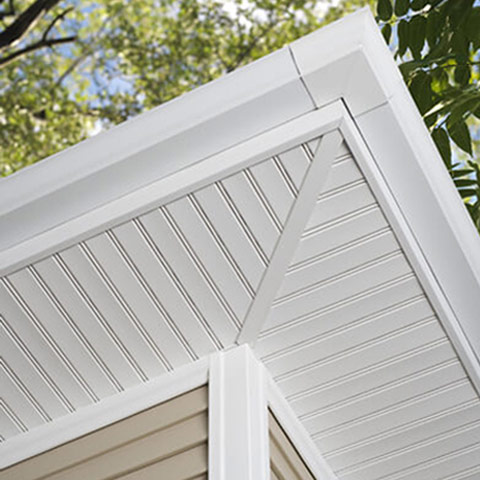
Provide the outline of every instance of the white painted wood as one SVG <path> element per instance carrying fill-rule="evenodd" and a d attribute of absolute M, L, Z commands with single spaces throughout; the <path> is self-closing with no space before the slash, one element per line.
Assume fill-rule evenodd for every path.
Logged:
<path fill-rule="evenodd" d="M 259 186 L 264 193 L 268 201 L 280 222 L 284 225 L 295 198 L 292 191 L 288 187 L 286 181 L 277 165 L 274 161 L 270 160 L 256 165 L 250 168 L 251 172 Z"/>
<path fill-rule="evenodd" d="M 10 411 L 21 422 L 20 427 L 22 431 L 26 431 L 44 424 L 45 419 L 34 409 L 26 396 L 7 373 L 4 365 L 0 363 L 0 383 L 2 387 L 2 400 L 8 406 Z"/>
<path fill-rule="evenodd" d="M 208 370 L 209 366 L 208 360 L 204 359 L 162 375 L 155 379 L 105 399 L 99 403 L 89 405 L 71 415 L 64 416 L 51 423 L 45 424 L 24 434 L 19 435 L 0 445 L 0 469 L 1 469 L 90 432 L 136 413 L 207 383 Z"/>
<path fill-rule="evenodd" d="M 239 270 L 244 277 L 251 292 L 255 291 L 265 270 L 266 266 L 259 254 L 250 241 L 241 225 L 235 217 L 228 204 L 218 188 L 214 185 L 195 192 L 194 196 L 200 205 L 237 265 Z"/>
<path fill-rule="evenodd" d="M 337 222 L 333 222 L 320 229 L 314 229 L 309 232 L 305 232 L 302 237 L 292 260 L 292 264 L 300 263 L 315 256 L 334 249 L 370 234 L 379 230 L 387 227 L 387 223 L 382 213 L 378 207 L 372 206 L 359 211 L 353 211 L 352 214 L 342 219 Z"/>
<path fill-rule="evenodd" d="M 337 189 L 362 180 L 362 175 L 353 158 L 350 155 L 346 157 L 340 157 L 340 160 L 335 161 L 332 167 L 332 171 L 324 188 L 323 195 Z"/>
<path fill-rule="evenodd" d="M 273 257 L 264 276 L 254 301 L 249 311 L 241 332 L 238 338 L 238 343 L 255 342 L 261 329 L 290 262 L 301 234 L 312 212 L 317 198 L 326 179 L 333 160 L 343 138 L 337 132 L 333 132 L 323 137 L 318 147 L 313 161 L 302 184 L 296 201 L 292 209 L 282 234 L 276 246 Z"/>
<path fill-rule="evenodd" d="M 212 233 L 206 226 L 192 204 L 188 199 L 184 199 L 171 203 L 166 207 L 173 217 L 179 228 L 185 236 L 190 246 L 200 260 L 223 297 L 232 310 L 236 317 L 237 321 L 243 320 L 249 305 L 252 299 L 250 294 L 221 250 Z"/>
<path fill-rule="evenodd" d="M 327 455 L 329 463 L 336 466 L 352 464 L 361 462 L 361 461 L 379 456 L 391 454 L 397 450 L 408 450 L 410 446 L 423 442 L 428 442 L 430 438 L 447 434 L 451 431 L 462 428 L 467 425 L 480 421 L 480 407 L 476 401 L 474 406 L 471 402 L 465 404 L 465 407 L 453 410 L 449 413 L 444 414 L 434 422 L 430 421 L 419 422 L 417 425 L 407 430 L 385 436 L 381 438 L 353 446 Z"/>
<path fill-rule="evenodd" d="M 122 308 L 135 328 L 146 344 L 146 353 L 149 357 L 145 367 L 145 372 L 150 376 L 157 376 L 171 369 L 192 361 L 187 352 L 179 341 L 164 315 L 155 305 L 148 293 L 142 286 L 135 274 L 134 270 L 135 266 L 131 261 L 126 251 L 121 252 L 115 245 L 114 237 L 103 234 L 88 240 L 86 244 L 101 266 L 105 273 L 114 283 Z"/>
<path fill-rule="evenodd" d="M 307 430 L 312 432 L 328 430 L 361 419 L 368 419 L 381 411 L 394 409 L 396 405 L 406 405 L 438 389 L 465 379 L 465 374 L 460 364 L 454 363 L 428 373 L 423 376 L 404 383 L 400 385 L 363 398 L 352 399 L 348 404 L 341 402 L 328 408 L 320 409 L 300 417 Z"/>
<path fill-rule="evenodd" d="M 228 177 L 221 182 L 228 196 L 232 201 L 241 217 L 245 222 L 249 229 L 253 237 L 256 244 L 265 258 L 269 259 L 271 256 L 280 233 L 275 224 L 248 181 L 248 178 L 243 173 Z"/>
<path fill-rule="evenodd" d="M 335 220 L 343 217 L 356 210 L 363 209 L 375 203 L 374 199 L 366 182 L 350 186 L 341 192 L 332 192 L 328 194 L 321 195 L 309 220 L 307 226 L 307 230 L 320 227 Z"/>
<path fill-rule="evenodd" d="M 112 279 L 107 275 L 102 266 L 87 245 L 82 244 L 61 252 L 60 256 L 76 280 L 78 289 L 82 292 L 82 295 L 92 311 L 96 319 L 108 333 L 109 337 L 113 341 L 137 376 L 137 382 L 148 380 L 149 374 L 154 376 L 153 354 L 122 303 L 123 299 Z"/>
<path fill-rule="evenodd" d="M 442 330 L 434 320 L 399 331 L 396 335 L 386 335 L 384 338 L 380 337 L 370 344 L 368 349 L 350 352 L 332 359 L 327 358 L 275 378 L 281 389 L 287 397 L 315 388 L 334 379 L 351 373 L 357 370 L 371 366 L 434 341 L 444 338 Z"/>
<path fill-rule="evenodd" d="M 138 278 L 141 279 L 150 296 L 165 312 L 165 316 L 169 316 L 177 332 L 177 338 L 182 339 L 182 343 L 194 358 L 206 355 L 216 350 L 216 345 L 205 330 L 187 301 L 187 298 L 174 282 L 174 278 L 169 273 L 170 266 L 160 254 L 147 243 L 141 231 L 136 225 L 141 225 L 132 221 L 112 229 L 112 233 L 119 243 L 127 252 L 135 266 Z"/>
<path fill-rule="evenodd" d="M 407 429 L 409 424 L 413 425 L 430 416 L 437 415 L 450 408 L 458 406 L 475 398 L 476 394 L 467 380 L 450 385 L 429 393 L 408 404 L 401 405 L 397 408 L 386 409 L 376 415 L 361 421 L 348 423 L 328 430 L 313 432 L 315 442 L 321 450 L 327 451 L 344 447 L 377 435 L 389 435 L 394 433 L 395 429 Z"/>
<path fill-rule="evenodd" d="M 170 265 L 175 275 L 188 293 L 192 300 L 192 304 L 197 307 L 197 313 L 208 332 L 216 341 L 218 347 L 230 345 L 237 333 L 237 329 L 232 318 L 228 314 L 221 302 L 221 298 L 216 292 L 218 287 L 212 281 L 209 273 L 202 269 L 201 261 L 197 260 L 189 252 L 175 231 L 167 216 L 163 211 L 156 210 L 141 217 L 140 221 L 149 236 Z"/>
<path fill-rule="evenodd" d="M 347 274 L 335 277 L 330 281 L 326 281 L 295 293 L 290 296 L 278 299 L 274 303 L 265 324 L 266 328 L 282 325 L 326 308 L 355 296 L 366 292 L 385 283 L 411 274 L 411 270 L 402 254 L 397 252 L 388 255 Z"/>
<path fill-rule="evenodd" d="M 23 384 L 33 398 L 37 402 L 44 413 L 44 420 L 62 416 L 68 413 L 68 411 L 39 373 L 32 365 L 23 351 L 15 342 L 8 333 L 11 330 L 6 325 L 4 320 L 0 318 L 1 325 L 0 332 L 0 340 L 2 352 L 2 360 L 11 367 L 19 381 Z"/>
<path fill-rule="evenodd" d="M 82 387 L 91 400 L 96 401 L 100 398 L 110 395 L 115 391 L 104 372 L 86 347 L 83 337 L 79 337 L 69 324 L 67 319 L 47 295 L 51 293 L 42 278 L 34 268 L 20 271 L 10 276 L 9 280 L 16 291 L 31 311 L 31 315 L 44 333 L 44 338 L 48 338 L 51 345 L 59 357 L 59 361 L 64 363 L 72 375 Z"/>
<path fill-rule="evenodd" d="M 28 352 L 35 368 L 42 373 L 43 377 L 48 381 L 50 387 L 61 400 L 67 410 L 71 412 L 77 408 L 91 402 L 88 396 L 68 370 L 66 366 L 52 349 L 48 342 L 47 337 L 42 332 L 40 324 L 34 325 L 31 318 L 24 309 L 14 299 L 5 287 L 9 283 L 5 279 L 0 286 L 0 303 L 2 307 L 2 315 L 4 320 L 10 327 L 9 331 L 15 336 L 17 345 L 24 345 L 24 350 Z"/>
<path fill-rule="evenodd" d="M 290 268 L 286 275 L 278 294 L 278 298 L 284 297 L 297 291 L 308 285 L 319 283 L 335 276 L 351 270 L 382 256 L 393 252 L 399 248 L 398 244 L 394 237 L 392 232 L 388 230 L 384 230 L 377 234 L 369 236 L 360 242 L 356 242 L 350 243 L 347 247 L 338 250 L 329 255 L 320 255 L 313 258 L 309 262 L 305 262 L 297 267 Z"/>
<path fill-rule="evenodd" d="M 71 321 L 75 326 L 78 334 L 84 337 L 91 348 L 91 352 L 95 355 L 99 363 L 104 365 L 104 371 L 108 373 L 109 379 L 118 391 L 122 391 L 124 387 L 137 383 L 138 378 L 127 361 L 109 335 L 107 331 L 97 319 L 94 313 L 79 290 L 75 287 L 76 279 L 59 256 L 35 263 L 35 268 L 49 286 L 52 293 L 68 314 Z"/>
<path fill-rule="evenodd" d="M 283 166 L 285 176 L 288 181 L 289 179 L 294 190 L 299 191 L 310 164 L 311 160 L 303 149 L 294 148 L 281 153 L 277 158 L 277 165 L 281 170 Z"/>
<path fill-rule="evenodd" d="M 270 479 L 267 394 L 266 379 L 262 365 L 256 360 L 248 345 L 243 345 L 211 357 L 209 380 L 209 480 L 266 480 Z"/>
<path fill-rule="evenodd" d="M 266 374 L 268 385 L 268 399 L 269 405 L 275 416 L 303 460 L 315 477 L 319 480 L 337 480 L 337 477 L 328 464 L 297 417 L 273 380 L 270 375 Z"/>
<path fill-rule="evenodd" d="M 181 136 L 181 143 L 185 145 L 193 145 L 193 150 L 197 155 L 194 163 L 187 168 L 181 169 L 164 178 L 158 179 L 139 189 L 114 198 L 109 202 L 75 217 L 57 226 L 53 226 L 42 233 L 38 232 L 30 238 L 5 249 L 0 252 L 0 275 L 4 275 L 56 251 L 64 248 L 142 213 L 181 197 L 195 189 L 208 185 L 217 180 L 292 147 L 306 140 L 335 129 L 339 124 L 344 111 L 341 102 L 336 102 L 320 110 L 317 110 L 288 122 L 259 135 L 249 135 L 249 139 L 237 145 L 235 141 L 223 150 L 203 160 L 194 143 L 185 142 Z M 166 156 L 171 159 L 178 159 L 177 151 Z M 67 199 L 75 199 L 73 192 L 69 191 Z M 46 162 L 33 167 L 37 169 L 52 162 Z M 113 141 L 110 137 L 104 146 L 111 152 L 108 142 Z M 65 152 L 71 152 L 83 149 L 79 146 Z M 9 219 L 1 231 L 8 231 Z M 108 185 L 113 183 L 110 177 L 104 182 Z M 90 182 L 87 186 L 89 196 L 92 190 Z M 130 178 L 130 166 L 124 177 Z M 154 135 L 153 140 L 161 143 L 160 138 Z M 70 170 L 65 176 L 71 181 Z M 27 173 L 23 173 L 14 177 L 21 178 Z M 53 172 L 49 179 L 57 179 Z M 218 129 L 211 137 L 217 137 Z M 65 209 L 70 202 L 64 201 Z M 161 125 L 170 125 L 162 120 Z M 48 216 L 41 221 L 48 222 Z M 94 138 L 106 138 L 102 135 Z M 35 207 L 34 215 L 39 211 Z M 12 204 L 5 200 L 5 205 Z M 85 165 L 81 161 L 77 165 Z M 147 176 L 151 172 L 147 168 Z M 13 239 L 15 232 L 11 230 Z M 42 211 L 49 212 L 48 208 Z M 110 152 L 107 157 L 112 157 Z"/>
<path fill-rule="evenodd" d="M 410 276 L 399 281 L 389 282 L 377 288 L 372 289 L 357 297 L 351 298 L 323 310 L 301 318 L 292 323 L 277 326 L 263 331 L 255 348 L 261 358 L 268 359 L 282 354 L 284 350 L 288 350 L 303 342 L 308 342 L 311 338 L 342 331 L 349 324 L 361 322 L 399 305 L 409 302 L 422 296 L 421 290 L 415 278 Z"/>
<path fill-rule="evenodd" d="M 284 350 L 276 356 L 264 359 L 266 365 L 273 376 L 282 375 L 306 365 L 312 364 L 327 359 L 332 360 L 340 356 L 367 348 L 370 343 L 380 337 L 433 317 L 433 313 L 427 302 L 423 300 L 408 304 L 406 306 L 391 310 L 357 322 L 349 328 L 347 323 L 340 331 L 317 336 L 312 332 L 308 340 L 289 349 Z"/>
<path fill-rule="evenodd" d="M 318 410 L 333 406 L 392 387 L 397 384 L 401 384 L 411 378 L 415 378 L 435 369 L 456 361 L 455 353 L 445 338 L 406 351 L 373 365 L 358 369 L 344 376 L 340 376 L 324 383 L 320 382 L 318 386 L 307 391 L 290 396 L 289 401 L 296 413 L 300 416 L 307 415 Z"/>

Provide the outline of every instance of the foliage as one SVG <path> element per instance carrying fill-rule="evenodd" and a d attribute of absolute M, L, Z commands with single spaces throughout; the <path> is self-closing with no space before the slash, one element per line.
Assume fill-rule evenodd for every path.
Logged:
<path fill-rule="evenodd" d="M 121 0 L 0 0 L 0 45 L 2 36 L 33 5 L 45 7 L 35 9 L 38 15 L 20 37 L 0 48 L 0 175 L 7 175 L 71 145 L 94 133 L 160 104 L 268 53 L 366 3 L 373 4 L 375 0 L 344 0 L 325 14 L 326 0 L 137 0 L 128 2 Z M 63 42 L 46 44 L 44 39 L 68 39 Z M 13 59 L 2 63 L 2 59 L 13 55 Z M 25 51 L 31 44 L 39 47 Z M 13 4 L 15 14 L 9 14 Z"/>
<path fill-rule="evenodd" d="M 461 196 L 464 200 L 476 226 L 480 231 L 480 168 L 474 154 L 477 142 L 480 113 L 479 69 L 480 65 L 480 6 L 473 0 L 377 0 L 377 17 L 386 41 L 390 43 L 400 64 L 400 69 Z"/>

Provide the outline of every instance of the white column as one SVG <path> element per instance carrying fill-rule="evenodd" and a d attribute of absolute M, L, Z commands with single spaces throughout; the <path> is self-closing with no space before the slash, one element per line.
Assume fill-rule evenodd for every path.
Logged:
<path fill-rule="evenodd" d="M 209 378 L 209 480 L 266 480 L 270 479 L 267 393 L 266 380 L 263 367 L 255 358 L 250 348 L 245 344 L 232 350 L 212 356 Z"/>

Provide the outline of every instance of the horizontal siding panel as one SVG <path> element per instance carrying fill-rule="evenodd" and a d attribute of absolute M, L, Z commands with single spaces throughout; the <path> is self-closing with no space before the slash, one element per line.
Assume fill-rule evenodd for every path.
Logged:
<path fill-rule="evenodd" d="M 357 322 L 361 322 L 372 316 L 378 315 L 391 308 L 396 308 L 404 303 L 412 301 L 423 294 L 415 277 L 411 276 L 399 281 L 390 282 L 363 293 L 356 297 L 348 298 L 344 301 L 300 318 L 294 322 L 272 327 L 262 333 L 256 347 L 257 350 L 265 360 L 269 357 L 274 357 L 277 353 L 281 354 L 284 349 L 295 348 L 299 343 L 308 341 L 312 338 L 329 333 L 333 333 Z"/>
<path fill-rule="evenodd" d="M 291 268 L 286 275 L 281 288 L 278 293 L 277 298 L 284 297 L 302 289 L 309 285 L 321 282 L 352 269 L 356 268 L 377 258 L 400 249 L 391 231 L 383 231 L 380 235 L 367 238 L 364 242 L 358 243 L 329 255 L 321 256 L 315 258 L 311 261 L 303 264 L 297 268 Z"/>
<path fill-rule="evenodd" d="M 362 181 L 363 177 L 353 158 L 349 156 L 346 158 L 344 157 L 334 162 L 330 171 L 322 192 L 323 195 L 327 193 L 355 182 Z"/>
<path fill-rule="evenodd" d="M 406 449 L 397 451 L 396 453 L 386 458 L 378 458 L 357 467 L 344 469 L 341 474 L 346 480 L 353 479 L 360 475 L 373 480 L 382 478 L 386 476 L 395 474 L 407 468 L 436 459 L 440 459 L 452 452 L 460 451 L 473 445 L 478 444 L 480 447 L 480 421 L 474 424 L 468 425 L 461 428 L 456 431 L 429 440 L 416 445 L 412 445 Z"/>
<path fill-rule="evenodd" d="M 207 409 L 208 405 L 208 393 L 206 387 L 202 387 L 99 430 L 40 455 L 27 460 L 0 473 L 0 480 L 34 480 L 47 477 L 51 480 L 73 480 L 77 479 L 102 480 L 123 475 L 163 459 L 171 458 L 177 453 L 206 444 L 208 429 Z M 202 470 L 192 473 L 192 476 L 206 471 L 206 462 Z"/>
<path fill-rule="evenodd" d="M 424 319 L 431 317 L 433 312 L 426 301 L 417 301 L 384 314 L 378 315 L 349 329 L 344 329 L 336 334 L 320 336 L 317 340 L 314 336 L 308 341 L 270 360 L 268 358 L 265 362 L 273 376 L 281 376 L 304 366 L 318 362 L 328 358 L 332 361 L 338 356 L 343 356 L 351 352 L 355 349 L 365 349 L 378 338 L 418 322 Z"/>
<path fill-rule="evenodd" d="M 469 382 L 465 380 L 440 389 L 413 402 L 398 407 L 361 420 L 355 423 L 346 424 L 329 431 L 311 432 L 314 436 L 316 443 L 322 451 L 326 452 L 349 445 L 379 434 L 393 433 L 393 429 L 406 427 L 409 423 L 418 422 L 423 418 L 438 414 L 444 410 L 457 406 L 474 399 L 476 395 Z"/>
<path fill-rule="evenodd" d="M 355 210 L 361 209 L 375 204 L 375 200 L 367 184 L 361 183 L 355 184 L 337 193 L 333 192 L 322 195 L 318 201 L 308 222 L 306 227 L 306 231 L 321 226 L 350 214 Z"/>
<path fill-rule="evenodd" d="M 195 478 L 200 478 L 207 479 L 206 475 L 199 476 L 207 471 L 208 450 L 206 444 L 194 447 L 162 461 L 148 466 L 129 474 L 115 477 L 120 480 L 157 480 L 161 479 L 170 480 L 195 480 Z"/>
<path fill-rule="evenodd" d="M 384 216 L 377 206 L 373 206 L 362 210 L 351 213 L 353 214 L 338 221 L 325 225 L 321 228 L 315 229 L 304 233 L 293 257 L 291 265 L 295 265 L 340 247 L 386 227 L 388 226 Z"/>
<path fill-rule="evenodd" d="M 473 423 L 480 421 L 480 404 L 474 400 L 443 411 L 438 415 L 417 422 L 411 426 L 389 432 L 385 435 L 381 434 L 334 451 L 326 455 L 330 464 L 336 468 L 340 468 L 362 463 L 378 457 L 393 455 L 396 451 L 407 450 L 413 445 L 428 441 L 432 438 L 445 435 L 452 431 Z"/>
<path fill-rule="evenodd" d="M 450 362 L 456 358 L 456 354 L 446 338 L 431 344 L 423 345 L 416 349 L 410 350 L 373 366 L 367 366 L 343 377 L 335 378 L 331 381 L 326 383 L 321 382 L 310 391 L 291 397 L 290 402 L 298 416 L 303 416 L 318 409 L 326 408 L 371 393 L 375 392 L 396 384 L 401 383 L 425 371 Z"/>
<path fill-rule="evenodd" d="M 404 330 L 393 336 L 391 335 L 379 339 L 367 349 L 347 354 L 331 361 L 326 359 L 289 373 L 283 377 L 276 377 L 286 397 L 318 386 L 319 382 L 328 382 L 343 375 L 347 375 L 367 366 L 373 367 L 375 364 L 431 342 L 444 338 L 443 330 L 434 320 Z"/>
<path fill-rule="evenodd" d="M 395 386 L 358 399 L 354 399 L 348 402 L 320 410 L 313 411 L 301 418 L 308 431 L 321 431 L 346 423 L 369 417 L 379 411 L 397 406 L 401 408 L 402 403 L 412 401 L 416 398 L 465 378 L 465 374 L 462 367 L 457 362 L 438 369 Z"/>
<path fill-rule="evenodd" d="M 387 282 L 411 273 L 411 269 L 403 255 L 394 253 L 379 259 L 350 274 L 335 278 L 330 282 L 326 282 L 308 288 L 298 292 L 293 296 L 277 300 L 274 304 L 270 312 L 269 318 L 266 323 L 266 328 L 273 326 L 271 322 L 276 326 L 293 321 L 299 317 L 332 305 L 338 302 L 345 301 L 350 297 L 354 296 Z"/>

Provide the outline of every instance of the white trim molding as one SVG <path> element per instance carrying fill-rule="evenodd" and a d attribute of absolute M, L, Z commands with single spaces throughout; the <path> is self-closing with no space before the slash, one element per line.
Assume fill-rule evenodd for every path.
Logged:
<path fill-rule="evenodd" d="M 266 272 L 262 279 L 259 289 L 249 310 L 238 338 L 238 343 L 255 343 L 263 325 L 283 279 L 299 241 L 302 233 L 315 206 L 318 197 L 328 178 L 332 163 L 343 139 L 339 131 L 332 131 L 322 137 L 301 186 L 293 207 L 289 215 Z"/>
<path fill-rule="evenodd" d="M 268 425 L 268 415 L 265 372 L 263 366 L 255 358 L 250 348 L 246 344 L 231 350 L 211 357 L 209 384 L 209 480 L 268 480 L 270 476 L 270 467 Z"/>

